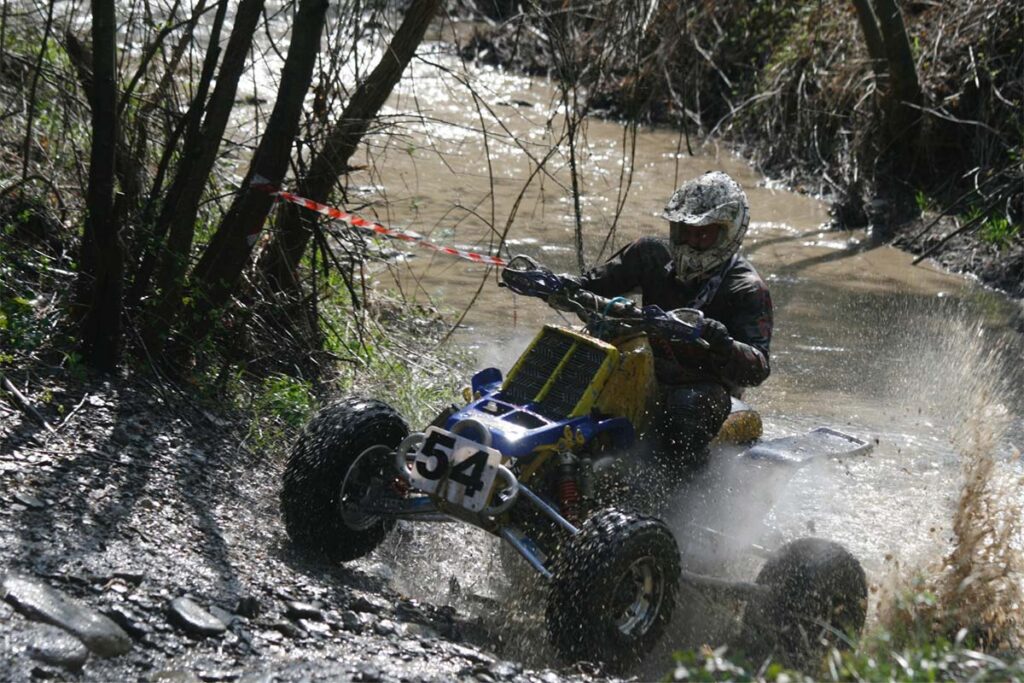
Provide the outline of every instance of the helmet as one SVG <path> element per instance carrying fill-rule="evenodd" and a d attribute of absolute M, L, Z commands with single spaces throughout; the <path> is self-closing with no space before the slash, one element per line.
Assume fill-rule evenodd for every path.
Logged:
<path fill-rule="evenodd" d="M 749 224 L 749 205 L 746 195 L 738 183 L 725 173 L 717 171 L 707 173 L 680 186 L 673 194 L 666 205 L 662 216 L 672 223 L 682 223 L 688 226 L 704 226 L 721 223 L 723 228 L 714 244 L 707 249 L 699 250 L 679 240 L 675 229 L 671 233 L 671 248 L 676 268 L 676 278 L 684 282 L 706 276 L 729 260 L 738 250 Z"/>

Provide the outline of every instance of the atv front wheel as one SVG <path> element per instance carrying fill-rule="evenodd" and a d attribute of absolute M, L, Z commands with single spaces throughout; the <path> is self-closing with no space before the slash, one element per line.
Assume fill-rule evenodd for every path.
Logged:
<path fill-rule="evenodd" d="M 307 425 L 293 447 L 285 471 L 280 499 L 281 510 L 288 535 L 298 548 L 340 562 L 356 559 L 369 553 L 381 543 L 394 525 L 395 520 L 366 514 L 360 510 L 360 504 L 374 492 L 384 491 L 398 481 L 392 465 L 392 452 L 408 434 L 408 427 L 400 415 L 388 405 L 376 400 L 350 398 L 320 411 Z"/>
<path fill-rule="evenodd" d="M 561 654 L 570 661 L 587 660 L 600 663 L 612 670 L 620 670 L 634 662 L 652 648 L 669 621 L 674 607 L 680 579 L 680 555 L 674 538 L 665 524 L 654 518 L 607 509 L 596 513 L 586 520 L 577 535 L 566 541 L 556 556 L 547 612 L 548 627 L 552 641 Z"/>
<path fill-rule="evenodd" d="M 747 604 L 743 622 L 743 640 L 751 654 L 761 658 L 773 654 L 784 663 L 797 668 L 817 665 L 832 646 L 844 649 L 850 646 L 850 638 L 858 635 L 864 624 L 866 615 L 867 589 L 865 574 L 857 559 L 839 544 L 817 538 L 804 538 L 792 542 L 779 549 L 763 566 L 755 582 L 770 589 L 767 594 Z"/>

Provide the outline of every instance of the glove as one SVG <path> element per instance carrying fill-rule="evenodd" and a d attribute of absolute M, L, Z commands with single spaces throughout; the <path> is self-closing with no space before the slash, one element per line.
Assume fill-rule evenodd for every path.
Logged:
<path fill-rule="evenodd" d="M 560 273 L 556 275 L 561 281 L 564 288 L 569 291 L 576 291 L 582 287 L 582 282 L 581 277 L 565 273 Z"/>
<path fill-rule="evenodd" d="M 559 292 L 561 293 L 549 295 L 546 300 L 549 305 L 557 310 L 565 312 L 573 312 L 577 309 L 569 300 L 565 292 Z"/>
<path fill-rule="evenodd" d="M 717 355 L 726 355 L 732 348 L 734 340 L 730 335 L 726 326 L 722 323 L 713 319 L 705 319 L 703 328 L 701 332 L 701 338 L 705 340 L 708 344 L 711 352 Z"/>

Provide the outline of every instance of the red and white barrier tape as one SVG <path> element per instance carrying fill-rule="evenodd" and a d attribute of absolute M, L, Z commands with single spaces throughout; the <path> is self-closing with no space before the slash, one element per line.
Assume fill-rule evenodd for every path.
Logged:
<path fill-rule="evenodd" d="M 252 186 L 265 191 L 282 201 L 286 201 L 319 213 L 335 220 L 341 221 L 352 227 L 369 231 L 387 237 L 409 242 L 431 250 L 482 264 L 503 267 L 507 265 L 507 261 L 499 257 L 437 245 L 428 241 L 425 237 L 415 232 L 392 229 L 361 217 L 276 188 L 265 179 L 258 176 L 253 179 Z"/>

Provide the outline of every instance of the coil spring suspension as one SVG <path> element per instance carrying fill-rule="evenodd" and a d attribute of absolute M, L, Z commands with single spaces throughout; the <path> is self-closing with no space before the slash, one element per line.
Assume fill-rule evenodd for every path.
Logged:
<path fill-rule="evenodd" d="M 559 463 L 558 492 L 561 513 L 568 520 L 574 523 L 578 521 L 580 510 L 580 492 L 576 459 L 570 454 L 566 453 L 562 455 Z"/>

